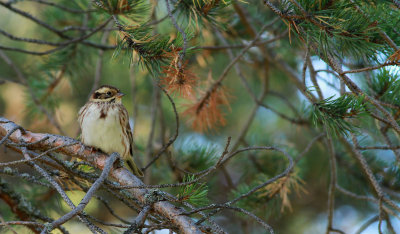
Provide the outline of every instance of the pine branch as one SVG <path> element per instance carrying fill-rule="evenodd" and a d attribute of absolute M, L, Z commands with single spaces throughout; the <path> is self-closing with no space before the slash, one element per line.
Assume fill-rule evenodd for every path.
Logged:
<path fill-rule="evenodd" d="M 94 34 L 103 29 L 108 23 L 111 19 L 110 17 L 108 20 L 101 24 L 85 35 L 84 35 L 80 37 L 71 39 L 67 41 L 60 43 L 52 43 L 53 45 L 57 45 L 58 47 L 44 51 L 40 52 L 35 51 L 31 51 L 23 49 L 6 47 L 7 46 L 0 46 L 0 49 L 13 51 L 25 53 L 33 55 L 41 56 L 50 54 L 60 50 L 70 45 L 81 42 L 90 37 Z"/>
<path fill-rule="evenodd" d="M 324 128 L 330 135 L 335 136 L 343 134 L 344 135 L 348 135 L 348 132 L 354 132 L 356 127 L 351 122 L 350 124 L 349 119 L 354 119 L 356 118 L 365 111 L 365 107 L 363 103 L 363 98 L 357 98 L 351 95 L 345 95 L 333 100 L 333 96 L 321 101 L 314 104 L 311 111 L 311 115 L 314 125 L 320 126 Z"/>
<path fill-rule="evenodd" d="M 44 151 L 61 145 L 78 142 L 74 145 L 58 149 L 57 152 L 70 156 L 79 158 L 93 164 L 100 169 L 104 169 L 108 156 L 98 152 L 92 153 L 90 148 L 75 140 L 67 137 L 49 134 L 35 133 L 28 131 L 24 133 L 19 130 L 10 135 L 9 140 L 15 143 L 25 143 L 40 142 L 28 148 Z M 185 216 L 180 215 L 182 212 L 169 202 L 163 201 L 157 201 L 152 206 L 153 210 L 158 214 L 168 219 L 182 231 L 182 233 L 202 233 L 199 229 L 197 225 L 194 224 L 193 220 Z M 134 176 L 125 168 L 113 168 L 109 174 L 122 185 L 131 186 L 145 186 L 138 178 Z M 19 127 L 16 124 L 4 118 L 0 118 L 0 136 L 4 137 L 16 127 Z M 146 205 L 146 195 L 149 192 L 145 189 L 129 189 L 129 193 L 141 203 Z M 47 141 L 42 142 L 38 141 L 45 137 L 49 137 Z"/>
<path fill-rule="evenodd" d="M 208 202 L 207 193 L 208 195 L 208 187 L 203 183 L 191 183 L 193 184 L 189 184 L 186 186 L 181 188 L 181 189 L 178 196 L 178 201 L 180 202 L 187 201 L 192 204 L 194 205 L 198 205 L 198 206 L 207 204 Z M 190 182 L 194 180 L 195 179 L 194 175 L 188 175 L 190 176 L 185 176 L 184 181 L 185 182 Z"/>
<path fill-rule="evenodd" d="M 37 228 L 37 226 L 45 226 L 41 223 L 35 221 L 40 220 L 47 222 L 52 222 L 52 219 L 43 215 L 41 211 L 36 207 L 32 205 L 29 201 L 18 193 L 12 190 L 3 179 L 0 178 L 0 198 L 8 205 L 9 205 L 13 213 L 15 213 L 21 221 L 17 221 L 21 223 L 12 223 L 6 222 L 5 225 L 14 225 L 14 224 L 21 225 L 27 225 L 35 233 L 40 233 L 40 229 Z M 57 228 L 63 233 L 68 233 L 65 228 L 61 226 Z M 3 223 L 0 223 L 0 226 L 4 225 Z"/>

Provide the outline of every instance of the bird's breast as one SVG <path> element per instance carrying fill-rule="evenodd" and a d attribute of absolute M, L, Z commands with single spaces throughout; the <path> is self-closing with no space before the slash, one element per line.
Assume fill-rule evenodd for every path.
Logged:
<path fill-rule="evenodd" d="M 83 142 L 87 145 L 95 147 L 100 149 L 106 153 L 118 152 L 123 157 L 128 151 L 126 145 L 127 143 L 129 148 L 129 142 L 124 135 L 123 129 L 121 125 L 120 117 L 120 113 L 118 107 L 112 105 L 104 106 L 93 104 L 87 108 L 81 121 L 82 137 Z"/>

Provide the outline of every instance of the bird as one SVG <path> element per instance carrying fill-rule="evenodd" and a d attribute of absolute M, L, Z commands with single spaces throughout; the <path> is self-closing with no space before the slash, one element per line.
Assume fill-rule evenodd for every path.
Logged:
<path fill-rule="evenodd" d="M 119 89 L 109 85 L 102 85 L 91 94 L 88 101 L 80 110 L 78 114 L 78 120 L 81 130 L 81 140 L 85 145 L 90 146 L 96 149 L 99 149 L 105 153 L 110 154 L 114 152 L 118 153 L 124 161 L 125 166 L 136 176 L 143 177 L 143 173 L 137 166 L 133 159 L 133 137 L 129 122 L 129 116 L 127 111 L 122 102 L 122 98 L 124 95 Z"/>

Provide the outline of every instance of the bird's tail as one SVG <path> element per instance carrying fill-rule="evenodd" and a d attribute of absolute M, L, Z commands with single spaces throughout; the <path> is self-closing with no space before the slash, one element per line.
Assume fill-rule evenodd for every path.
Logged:
<path fill-rule="evenodd" d="M 133 160 L 134 159 L 130 156 L 129 158 L 125 159 L 126 164 L 128 169 L 135 175 L 139 177 L 143 177 L 144 175 L 142 171 L 138 168 Z"/>

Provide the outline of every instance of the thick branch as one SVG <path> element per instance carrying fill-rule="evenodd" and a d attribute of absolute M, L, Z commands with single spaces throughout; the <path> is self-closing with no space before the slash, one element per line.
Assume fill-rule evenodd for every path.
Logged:
<path fill-rule="evenodd" d="M 77 143 L 75 145 L 63 147 L 55 151 L 57 152 L 82 159 L 91 163 L 100 169 L 104 169 L 108 156 L 106 154 L 98 152 L 92 152 L 91 148 L 86 146 L 82 143 L 71 138 L 57 135 L 38 133 L 27 131 L 23 134 L 19 129 L 9 136 L 9 140 L 15 143 L 27 143 L 38 142 L 37 144 L 31 145 L 27 148 L 31 149 L 43 151 L 62 145 L 68 145 L 73 143 Z M 154 212 L 169 219 L 173 224 L 177 226 L 182 233 L 202 233 L 198 226 L 189 217 L 182 215 L 183 211 L 172 204 L 165 201 L 154 202 L 153 207 Z M 113 168 L 110 173 L 113 178 L 122 185 L 127 186 L 144 186 L 143 182 L 133 175 L 126 168 Z M 5 118 L 0 117 L 0 136 L 2 138 L 15 128 L 19 126 Z M 142 204 L 147 204 L 145 195 L 149 192 L 145 189 L 134 189 L 136 188 L 127 190 Z M 47 136 L 49 138 L 44 141 L 39 141 Z"/>

